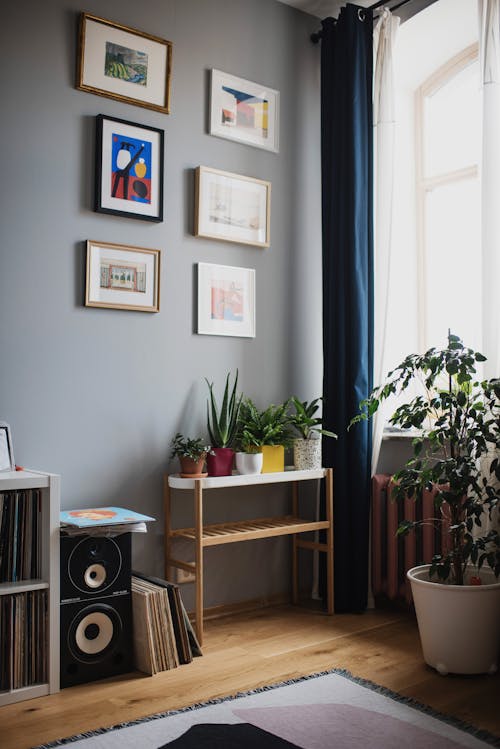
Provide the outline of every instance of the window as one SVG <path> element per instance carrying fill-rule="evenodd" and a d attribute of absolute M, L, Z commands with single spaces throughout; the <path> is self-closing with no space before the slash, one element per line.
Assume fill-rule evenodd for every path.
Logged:
<path fill-rule="evenodd" d="M 419 87 L 416 93 L 416 167 L 418 286 L 418 337 L 420 350 L 443 345 L 449 328 L 462 337 L 466 344 L 481 351 L 481 253 L 480 230 L 480 189 L 478 173 L 481 143 L 479 67 L 477 44 L 473 44 L 444 64 Z"/>

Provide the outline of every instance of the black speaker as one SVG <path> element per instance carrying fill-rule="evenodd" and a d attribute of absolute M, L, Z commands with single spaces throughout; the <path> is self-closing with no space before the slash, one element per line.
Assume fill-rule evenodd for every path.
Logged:
<path fill-rule="evenodd" d="M 87 536 L 61 536 L 61 607 L 60 612 L 61 634 L 61 662 L 60 675 L 61 687 L 66 687 L 132 671 L 131 548 L 131 533 L 126 533 L 112 538 Z"/>

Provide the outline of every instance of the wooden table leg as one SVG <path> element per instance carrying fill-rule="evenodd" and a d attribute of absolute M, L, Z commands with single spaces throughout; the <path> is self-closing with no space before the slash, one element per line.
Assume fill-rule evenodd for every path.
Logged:
<path fill-rule="evenodd" d="M 195 521 L 195 584 L 196 592 L 195 619 L 196 633 L 200 646 L 203 642 L 203 555 L 203 506 L 202 501 L 203 497 L 201 480 L 195 480 L 194 485 Z"/>
<path fill-rule="evenodd" d="M 171 505 L 170 488 L 168 480 L 168 475 L 164 473 L 163 482 L 164 512 L 164 576 L 166 580 L 170 580 L 171 568 L 169 561 L 171 556 Z"/>
<path fill-rule="evenodd" d="M 333 468 L 328 468 L 325 475 L 326 489 L 326 518 L 329 524 L 326 534 L 327 552 L 327 608 L 328 614 L 334 614 L 334 545 L 333 522 Z"/>

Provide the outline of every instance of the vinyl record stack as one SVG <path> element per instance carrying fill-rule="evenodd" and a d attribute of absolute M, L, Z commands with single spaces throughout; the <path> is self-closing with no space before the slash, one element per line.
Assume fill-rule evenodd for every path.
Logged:
<path fill-rule="evenodd" d="M 194 656 L 202 655 L 200 647 L 180 596 L 179 587 L 173 583 L 132 571 L 132 587 L 133 634 L 135 666 L 138 670 L 151 675 L 191 662 Z"/>

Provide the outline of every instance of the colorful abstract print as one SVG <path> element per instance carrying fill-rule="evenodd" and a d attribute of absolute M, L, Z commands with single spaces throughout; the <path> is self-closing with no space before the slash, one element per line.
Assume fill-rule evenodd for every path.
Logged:
<path fill-rule="evenodd" d="M 268 138 L 268 116 L 269 104 L 266 99 L 262 99 L 238 90 L 223 86 L 222 88 L 223 94 L 222 99 L 221 124 L 229 127 L 236 126 L 258 132 L 261 137 Z"/>
<path fill-rule="evenodd" d="M 211 287 L 211 319 L 238 322 L 243 322 L 243 289 L 237 286 L 234 281 L 219 281 L 213 280 Z"/>
<path fill-rule="evenodd" d="M 147 81 L 148 56 L 146 53 L 130 49 L 114 43 L 106 42 L 105 65 L 105 75 L 112 78 L 118 78 L 127 82 L 147 86 Z"/>
<path fill-rule="evenodd" d="M 152 143 L 144 140 L 112 133 L 111 170 L 111 197 L 118 198 L 151 205 Z"/>

